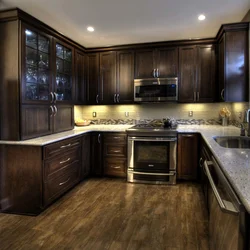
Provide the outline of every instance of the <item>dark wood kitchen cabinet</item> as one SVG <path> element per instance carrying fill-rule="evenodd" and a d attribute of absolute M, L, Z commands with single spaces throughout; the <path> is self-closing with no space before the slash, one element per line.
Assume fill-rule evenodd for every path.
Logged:
<path fill-rule="evenodd" d="M 193 180 L 197 180 L 198 172 L 198 141 L 199 139 L 198 134 L 188 134 L 182 133 L 184 134 L 178 134 L 178 153 L 177 174 L 177 179 Z"/>
<path fill-rule="evenodd" d="M 25 214 L 30 214 L 34 215 L 38 214 L 46 208 L 50 204 L 75 185 L 80 182 L 81 164 L 82 159 L 81 154 L 82 150 L 81 137 L 74 137 L 43 146 L 15 145 L 0 145 L 1 164 L 0 174 L 2 183 L 0 191 L 0 203 L 1 211 L 12 213 Z"/>
<path fill-rule="evenodd" d="M 116 103 L 123 104 L 130 104 L 134 102 L 134 51 L 129 50 L 127 51 L 117 51 L 117 57 L 116 61 L 117 69 L 116 90 Z"/>
<path fill-rule="evenodd" d="M 106 52 L 100 53 L 100 81 L 101 89 L 104 91 L 98 94 L 100 94 L 100 103 L 105 104 L 115 103 L 117 101 L 116 84 L 116 52 L 110 51 Z"/>
<path fill-rule="evenodd" d="M 162 48 L 143 50 L 137 50 L 135 56 L 135 78 L 141 78 L 164 77 L 177 77 L 178 75 L 178 48 L 176 47 L 171 47 L 167 48 Z"/>
<path fill-rule="evenodd" d="M 91 135 L 91 174 L 94 176 L 103 176 L 103 133 L 101 133 L 93 132 Z"/>
<path fill-rule="evenodd" d="M 215 45 L 200 45 L 198 46 L 194 46 L 180 47 L 179 52 L 179 102 L 213 102 L 215 99 L 215 74 L 216 70 L 215 49 Z"/>
<path fill-rule="evenodd" d="M 85 65 L 86 57 L 85 53 L 81 51 L 76 49 L 75 52 L 75 89 L 74 100 L 74 104 L 85 104 L 87 101 L 87 94 L 86 79 L 85 69 L 86 69 Z"/>
<path fill-rule="evenodd" d="M 103 138 L 104 136 L 103 151 L 104 173 L 104 175 L 110 176 L 121 177 L 126 177 L 127 163 L 127 137 L 126 133 L 115 133 L 112 132 L 108 133 L 104 133 Z"/>
<path fill-rule="evenodd" d="M 91 135 L 89 134 L 84 134 L 86 135 L 82 135 L 82 165 L 81 176 L 81 180 L 82 180 L 90 175 L 91 166 L 90 165 L 90 151 L 91 153 L 90 146 L 91 145 L 90 143 Z"/>
<path fill-rule="evenodd" d="M 0 138 L 3 140 L 21 140 L 63 131 L 73 128 L 73 104 L 74 82 L 74 47 L 67 42 L 62 38 L 59 39 L 49 28 L 37 20 L 25 14 L 20 10 L 16 9 L 15 11 L 0 12 L 0 31 L 4 38 L 0 44 L 1 54 L 0 62 L 1 68 L 0 80 L 1 80 L 0 90 L 1 108 L 1 134 Z M 15 17 L 15 20 L 10 18 L 8 17 Z"/>
<path fill-rule="evenodd" d="M 97 104 L 101 103 L 101 99 L 100 99 L 103 92 L 103 85 L 100 84 L 100 54 L 98 53 L 91 53 L 86 55 L 86 71 L 87 91 L 87 103 L 90 104 Z"/>
<path fill-rule="evenodd" d="M 219 46 L 218 60 L 219 66 L 219 77 L 218 100 L 222 101 L 231 102 L 243 102 L 248 101 L 249 79 L 249 50 L 248 45 L 249 23 L 237 23 L 235 24 L 230 24 L 222 25 L 217 35 Z"/>

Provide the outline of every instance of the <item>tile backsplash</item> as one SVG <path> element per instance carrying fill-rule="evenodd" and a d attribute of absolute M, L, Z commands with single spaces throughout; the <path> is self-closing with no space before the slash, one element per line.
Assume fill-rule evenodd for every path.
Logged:
<path fill-rule="evenodd" d="M 220 120 L 219 110 L 226 106 L 232 113 L 232 120 L 234 116 L 233 113 L 233 104 L 231 103 L 191 104 L 157 103 L 153 103 L 151 104 L 125 105 L 107 105 L 79 106 L 75 106 L 75 118 L 81 118 L 94 120 L 111 119 L 120 119 L 124 120 L 129 119 L 137 120 L 148 119 L 160 119 L 170 117 L 177 119 L 198 120 Z M 234 106 L 236 114 L 242 107 Z M 189 111 L 193 111 L 193 116 L 189 116 Z M 93 112 L 96 112 L 96 117 L 92 116 Z M 126 111 L 128 116 L 125 116 Z"/>

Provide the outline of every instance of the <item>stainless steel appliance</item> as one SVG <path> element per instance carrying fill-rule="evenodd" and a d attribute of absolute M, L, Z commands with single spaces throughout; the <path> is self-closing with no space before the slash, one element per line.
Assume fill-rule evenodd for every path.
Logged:
<path fill-rule="evenodd" d="M 178 78 L 151 78 L 147 79 L 135 79 L 134 82 L 134 101 L 137 102 L 150 102 L 171 101 L 177 101 L 178 99 Z"/>
<path fill-rule="evenodd" d="M 210 249 L 223 250 L 242 250 L 246 249 L 246 213 L 243 206 L 234 192 L 226 178 L 218 165 L 212 155 L 211 161 L 204 160 L 203 164 L 203 168 L 204 172 L 208 180 L 207 191 L 206 189 L 209 215 L 209 235 Z"/>
<path fill-rule="evenodd" d="M 128 160 L 127 181 L 130 182 L 146 183 L 163 184 L 176 184 L 176 156 L 177 136 L 177 132 L 176 128 L 166 128 L 161 124 L 141 124 L 133 127 L 127 130 L 128 138 Z"/>

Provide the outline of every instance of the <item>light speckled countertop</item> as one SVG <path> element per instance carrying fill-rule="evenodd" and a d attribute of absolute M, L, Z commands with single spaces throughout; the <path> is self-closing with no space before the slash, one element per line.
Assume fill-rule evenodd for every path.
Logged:
<path fill-rule="evenodd" d="M 240 129 L 233 126 L 223 127 L 219 125 L 178 125 L 178 133 L 200 133 L 203 138 L 211 150 L 222 169 L 225 175 L 228 179 L 247 210 L 250 214 L 250 149 L 230 149 L 219 146 L 212 137 L 217 136 L 239 136 L 240 132 Z M 95 131 L 110 132 L 122 132 L 134 125 L 92 125 L 84 127 L 77 127 L 73 130 L 51 135 L 23 141 L 0 141 L 0 144 L 25 145 L 41 146 L 82 134 Z"/>

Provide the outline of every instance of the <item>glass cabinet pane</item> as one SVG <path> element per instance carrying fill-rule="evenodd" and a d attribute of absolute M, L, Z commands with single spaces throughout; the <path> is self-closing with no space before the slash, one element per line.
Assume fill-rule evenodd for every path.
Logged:
<path fill-rule="evenodd" d="M 72 100 L 72 50 L 69 49 L 60 44 L 56 43 L 56 68 L 57 72 L 56 79 L 56 91 L 57 101 L 68 101 Z"/>
<path fill-rule="evenodd" d="M 25 90 L 25 100 L 31 101 L 35 101 L 39 100 L 44 101 L 49 101 L 50 77 L 50 52 L 49 48 L 50 46 L 50 42 L 49 38 L 48 38 L 28 29 L 25 29 L 25 66 L 24 64 L 25 72 L 24 82 Z"/>

